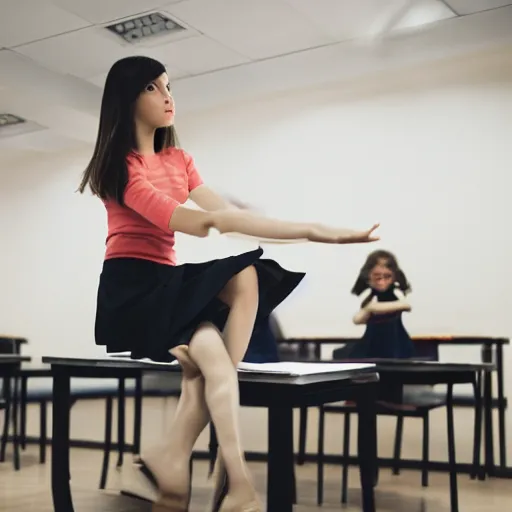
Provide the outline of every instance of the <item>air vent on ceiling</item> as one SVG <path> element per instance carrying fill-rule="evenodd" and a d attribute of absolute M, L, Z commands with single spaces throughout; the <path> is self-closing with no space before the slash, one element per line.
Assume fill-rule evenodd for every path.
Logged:
<path fill-rule="evenodd" d="M 12 114 L 6 113 L 0 113 L 0 127 L 17 125 L 27 122 L 22 118 Z"/>
<path fill-rule="evenodd" d="M 125 42 L 132 44 L 162 36 L 166 36 L 187 30 L 183 26 L 162 13 L 157 12 L 153 13 L 148 13 L 140 16 L 127 19 L 106 26 L 105 28 L 122 39 Z"/>
<path fill-rule="evenodd" d="M 47 128 L 35 122 L 25 119 L 13 114 L 7 113 L 0 113 L 0 141 L 8 138 L 27 134 L 47 129 Z"/>

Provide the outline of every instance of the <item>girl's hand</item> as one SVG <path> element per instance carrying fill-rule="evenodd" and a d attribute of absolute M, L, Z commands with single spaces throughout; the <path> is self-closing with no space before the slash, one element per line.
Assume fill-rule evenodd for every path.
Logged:
<path fill-rule="evenodd" d="M 379 227 L 379 224 L 374 224 L 368 231 L 356 231 L 352 230 L 331 228 L 317 224 L 313 224 L 309 232 L 308 240 L 315 242 L 335 244 L 344 244 L 367 243 L 377 241 L 381 239 L 373 234 L 375 230 Z"/>

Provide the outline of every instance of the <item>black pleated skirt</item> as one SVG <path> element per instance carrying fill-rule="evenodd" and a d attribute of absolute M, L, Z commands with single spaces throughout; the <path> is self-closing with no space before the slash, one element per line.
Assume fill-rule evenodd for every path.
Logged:
<path fill-rule="evenodd" d="M 204 322 L 213 323 L 219 330 L 223 330 L 229 311 L 228 306 L 218 299 L 218 295 L 231 278 L 247 267 L 254 265 L 257 272 L 259 285 L 259 305 L 256 323 L 264 321 L 270 314 L 298 285 L 306 274 L 286 270 L 273 260 L 261 258 L 263 250 L 259 249 L 237 255 L 205 262 L 172 266 L 135 258 L 115 258 L 104 261 L 98 289 L 95 334 L 96 345 L 105 346 L 108 353 L 129 351 L 134 359 L 149 358 L 155 361 L 171 361 L 175 358 L 168 353 L 170 349 L 181 344 L 188 344 L 197 327 Z"/>

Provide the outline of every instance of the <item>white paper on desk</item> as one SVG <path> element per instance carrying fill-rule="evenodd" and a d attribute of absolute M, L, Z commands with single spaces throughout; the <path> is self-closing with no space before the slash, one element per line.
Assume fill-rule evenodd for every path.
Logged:
<path fill-rule="evenodd" d="M 350 363 L 315 363 L 293 362 L 257 363 L 250 363 L 242 362 L 238 364 L 237 370 L 241 373 L 266 374 L 273 375 L 296 376 L 346 372 L 370 368 L 374 368 L 376 364 Z M 168 362 L 157 362 L 147 358 L 136 360 L 129 358 L 130 352 L 125 353 L 114 354 L 109 357 L 110 360 L 116 360 L 124 362 L 143 363 L 152 365 L 175 366 L 179 365 L 178 361 Z"/>
<path fill-rule="evenodd" d="M 238 366 L 238 371 L 244 373 L 251 373 L 296 376 L 311 375 L 329 373 L 339 373 L 370 368 L 374 368 L 376 364 L 348 363 L 316 363 L 294 362 L 258 363 L 249 363 L 241 362 Z"/>
<path fill-rule="evenodd" d="M 114 360 L 121 361 L 125 363 L 127 362 L 136 363 L 141 363 L 157 365 L 172 366 L 178 366 L 178 361 L 176 360 L 169 362 L 160 362 L 154 361 L 148 358 L 136 359 L 131 359 L 131 352 L 124 352 L 122 353 L 116 353 L 109 356 L 109 360 Z"/>

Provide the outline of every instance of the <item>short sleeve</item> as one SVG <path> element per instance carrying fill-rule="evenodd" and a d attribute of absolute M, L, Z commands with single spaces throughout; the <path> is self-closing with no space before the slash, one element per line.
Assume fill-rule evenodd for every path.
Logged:
<path fill-rule="evenodd" d="M 182 154 L 185 162 L 187 175 L 188 179 L 188 191 L 190 192 L 196 188 L 204 183 L 196 167 L 193 159 L 191 155 L 182 150 Z"/>
<path fill-rule="evenodd" d="M 124 198 L 125 205 L 137 213 L 156 226 L 165 231 L 169 231 L 169 223 L 173 213 L 180 203 L 157 189 L 148 181 L 142 169 L 135 165 L 128 165 L 128 183 L 125 189 Z"/>

